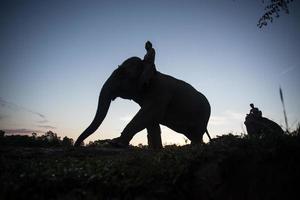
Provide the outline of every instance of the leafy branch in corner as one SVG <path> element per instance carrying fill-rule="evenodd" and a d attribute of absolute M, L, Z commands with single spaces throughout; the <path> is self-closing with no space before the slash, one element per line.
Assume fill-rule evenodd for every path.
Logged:
<path fill-rule="evenodd" d="M 267 26 L 268 22 L 273 22 L 273 18 L 276 17 L 277 19 L 280 15 L 278 14 L 282 11 L 283 11 L 287 14 L 289 14 L 289 11 L 288 4 L 294 1 L 292 0 L 268 0 L 269 4 L 265 6 L 264 11 L 265 9 L 265 12 L 263 16 L 259 19 L 257 26 L 260 28 L 264 27 L 262 26 Z M 262 0 L 264 4 L 267 1 L 263 0 Z"/>

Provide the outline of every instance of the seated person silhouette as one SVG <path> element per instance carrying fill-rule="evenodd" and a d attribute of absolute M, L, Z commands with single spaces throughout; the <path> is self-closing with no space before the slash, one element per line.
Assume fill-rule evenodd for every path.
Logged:
<path fill-rule="evenodd" d="M 249 114 L 256 118 L 262 118 L 262 113 L 256 106 L 255 108 L 253 103 L 250 104 L 251 109 Z"/>
<path fill-rule="evenodd" d="M 144 65 L 144 70 L 141 76 L 140 81 L 140 86 L 142 90 L 143 86 L 148 86 L 150 81 L 152 77 L 156 72 L 155 61 L 155 50 L 152 46 L 152 43 L 149 41 L 148 40 L 145 44 L 145 48 L 147 52 L 143 59 Z"/>
<path fill-rule="evenodd" d="M 152 46 L 152 43 L 149 41 L 148 40 L 145 44 L 145 48 L 147 52 L 145 56 L 144 57 L 144 61 L 150 64 L 154 65 L 155 57 L 155 50 Z"/>

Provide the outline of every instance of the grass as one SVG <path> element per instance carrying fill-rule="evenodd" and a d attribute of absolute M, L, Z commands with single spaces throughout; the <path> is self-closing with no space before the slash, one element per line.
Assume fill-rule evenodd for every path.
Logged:
<path fill-rule="evenodd" d="M 299 132 L 274 138 L 267 137 L 258 139 L 231 135 L 222 136 L 212 140 L 209 144 L 205 144 L 198 146 L 167 146 L 161 151 L 153 151 L 143 148 L 133 147 L 127 150 L 92 147 L 84 147 L 80 148 L 66 147 L 39 148 L 4 146 L 0 146 L 0 199 L 291 199 L 300 197 L 300 193 L 298 189 L 300 179 L 300 136 Z"/>

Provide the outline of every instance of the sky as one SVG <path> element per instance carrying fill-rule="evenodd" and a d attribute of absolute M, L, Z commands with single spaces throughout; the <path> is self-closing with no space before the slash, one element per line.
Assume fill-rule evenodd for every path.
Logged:
<path fill-rule="evenodd" d="M 295 128 L 300 121 L 300 96 L 299 92 L 300 80 L 300 11 L 300 1 L 295 1 L 290 4 L 290 14 L 281 13 L 280 18 L 276 18 L 273 23 L 261 29 L 256 26 L 264 11 L 263 1 L 231 0 L 166 1 L 162 0 L 146 1 L 142 0 L 130 1 L 94 1 L 90 0 L 56 1 L 21 0 L 17 1 L 1 1 L 0 12 L 0 128 L 8 133 L 21 134 L 29 134 L 33 132 L 40 134 L 50 130 L 62 137 L 66 136 L 76 139 L 90 123 L 95 115 L 99 93 L 103 84 L 115 68 L 126 59 L 133 56 L 143 57 L 145 53 L 144 44 L 147 40 L 151 41 L 156 51 L 156 66 L 159 71 L 185 81 L 189 83 L 206 96 L 211 105 L 212 112 L 208 127 L 211 137 L 228 133 L 239 134 L 247 132 L 243 124 L 245 116 L 250 110 L 249 104 L 253 103 L 262 111 L 264 116 L 273 120 L 285 128 L 284 119 L 279 93 L 279 86 L 282 87 L 290 129 Z M 99 129 L 85 141 L 108 139 L 118 137 L 125 126 L 140 108 L 135 102 L 119 98 L 112 102 L 108 114 Z M 161 125 L 163 144 L 184 144 L 184 136 Z M 146 132 L 142 131 L 133 138 L 131 144 L 147 143 Z"/>

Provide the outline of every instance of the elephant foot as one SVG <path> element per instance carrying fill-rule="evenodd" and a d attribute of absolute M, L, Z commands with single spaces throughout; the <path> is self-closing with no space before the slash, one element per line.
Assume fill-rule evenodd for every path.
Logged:
<path fill-rule="evenodd" d="M 117 138 L 115 138 L 111 140 L 107 141 L 111 146 L 119 148 L 126 148 L 130 145 L 129 144 L 128 142 L 121 141 L 123 140 L 119 137 Z"/>

